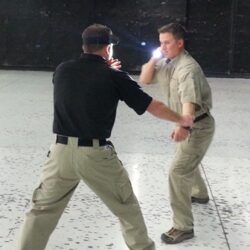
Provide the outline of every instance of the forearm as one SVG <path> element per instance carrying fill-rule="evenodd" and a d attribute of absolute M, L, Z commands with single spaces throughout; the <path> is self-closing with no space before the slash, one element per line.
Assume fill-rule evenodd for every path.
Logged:
<path fill-rule="evenodd" d="M 184 103 L 182 106 L 182 114 L 185 115 L 190 115 L 194 117 L 195 113 L 195 104 L 191 103 Z M 190 132 L 193 130 L 188 126 L 182 126 L 182 128 Z"/>
<path fill-rule="evenodd" d="M 184 103 L 182 106 L 182 114 L 185 115 L 193 115 L 194 117 L 195 111 L 195 104 L 191 103 Z"/>
<path fill-rule="evenodd" d="M 157 61 L 156 59 L 152 58 L 147 62 L 147 63 L 142 66 L 142 68 L 141 73 L 139 77 L 139 82 L 143 84 L 150 84 L 154 76 L 155 70 L 155 65 Z"/>
<path fill-rule="evenodd" d="M 170 109 L 163 103 L 159 101 L 153 99 L 149 106 L 148 107 L 147 111 L 153 115 L 161 119 L 168 120 L 177 123 L 182 123 L 182 116 L 179 114 L 175 112 Z"/>

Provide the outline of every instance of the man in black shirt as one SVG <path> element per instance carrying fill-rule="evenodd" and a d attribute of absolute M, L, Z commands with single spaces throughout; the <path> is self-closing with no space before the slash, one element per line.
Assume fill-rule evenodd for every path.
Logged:
<path fill-rule="evenodd" d="M 51 145 L 42 173 L 40 185 L 35 189 L 32 199 L 33 203 L 32 209 L 27 213 L 21 232 L 20 239 L 17 246 L 17 250 L 41 250 L 45 248 L 49 238 L 80 180 L 82 179 L 101 199 L 120 221 L 124 238 L 129 250 L 155 250 L 154 242 L 149 238 L 142 214 L 137 200 L 133 192 L 127 172 L 118 158 L 114 147 L 111 142 L 107 140 L 110 136 L 114 124 L 118 102 L 123 101 L 139 115 L 143 114 L 146 110 L 157 117 L 179 123 L 183 126 L 192 126 L 193 120 L 192 116 L 181 116 L 167 108 L 164 104 L 154 99 L 142 91 L 136 82 L 132 80 L 128 74 L 118 69 L 120 66 L 119 62 L 109 58 L 113 44 L 117 43 L 117 39 L 108 27 L 99 24 L 95 24 L 86 28 L 83 33 L 83 46 L 84 54 L 77 60 L 65 62 L 58 66 L 53 76 L 54 92 L 54 114 L 53 131 L 56 135 L 56 142 Z"/>

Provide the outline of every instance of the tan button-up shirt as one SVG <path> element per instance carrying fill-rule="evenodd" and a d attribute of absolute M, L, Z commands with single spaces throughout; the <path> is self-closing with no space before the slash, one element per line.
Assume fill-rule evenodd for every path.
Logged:
<path fill-rule="evenodd" d="M 212 107 L 212 98 L 211 91 L 210 87 L 202 70 L 200 66 L 188 52 L 184 50 L 182 53 L 168 63 L 166 63 L 166 59 L 162 59 L 157 62 L 156 67 L 154 78 L 152 82 L 159 83 L 162 85 L 163 93 L 166 99 L 170 108 L 179 113 L 182 113 L 182 103 L 192 103 L 196 104 L 197 110 L 194 116 L 199 116 L 199 115 L 209 111 Z"/>

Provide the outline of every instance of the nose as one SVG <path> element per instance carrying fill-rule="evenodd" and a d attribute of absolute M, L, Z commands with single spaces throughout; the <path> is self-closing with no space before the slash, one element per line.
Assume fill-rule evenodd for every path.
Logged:
<path fill-rule="evenodd" d="M 161 44 L 161 49 L 162 51 L 166 51 L 167 49 L 167 48 L 166 44 Z"/>

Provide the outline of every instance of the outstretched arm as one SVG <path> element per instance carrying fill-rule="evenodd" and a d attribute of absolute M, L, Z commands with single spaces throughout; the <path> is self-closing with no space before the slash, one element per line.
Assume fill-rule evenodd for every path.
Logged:
<path fill-rule="evenodd" d="M 167 107 L 164 103 L 157 100 L 153 99 L 149 105 L 147 109 L 148 112 L 157 117 L 161 119 L 168 120 L 180 124 L 180 126 L 188 127 L 192 127 L 193 125 L 193 119 L 194 119 L 193 115 L 188 114 L 182 115 L 179 114 L 173 111 Z"/>

